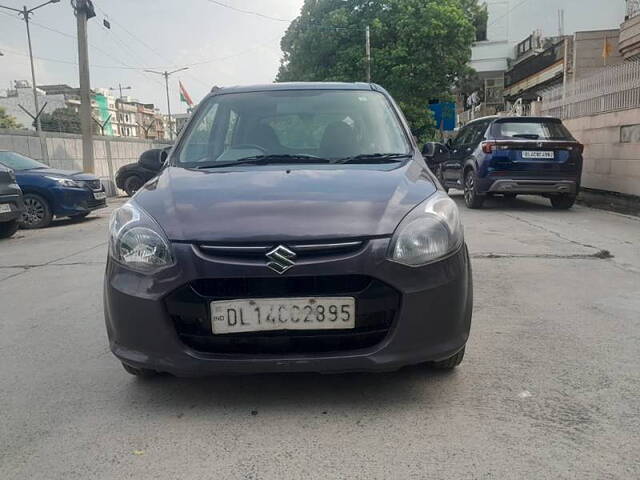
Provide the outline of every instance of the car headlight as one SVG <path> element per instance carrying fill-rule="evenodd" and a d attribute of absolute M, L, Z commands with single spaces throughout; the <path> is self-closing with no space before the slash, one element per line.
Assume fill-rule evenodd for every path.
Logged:
<path fill-rule="evenodd" d="M 74 180 L 67 178 L 49 176 L 45 177 L 56 182 L 61 186 L 70 187 L 80 188 L 82 186 Z"/>
<path fill-rule="evenodd" d="M 410 266 L 422 266 L 444 257 L 458 249 L 463 241 L 463 232 L 457 205 L 445 193 L 438 191 L 408 214 L 398 227 L 392 239 L 389 256 L 391 260 Z"/>
<path fill-rule="evenodd" d="M 130 200 L 121 207 L 113 212 L 109 226 L 109 253 L 114 260 L 133 270 L 143 273 L 151 273 L 175 264 L 174 259 L 169 243 L 160 227 L 151 216 Z"/>

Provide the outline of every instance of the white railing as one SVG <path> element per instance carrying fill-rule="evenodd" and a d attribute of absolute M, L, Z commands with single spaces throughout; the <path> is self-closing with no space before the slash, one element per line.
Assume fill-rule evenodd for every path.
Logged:
<path fill-rule="evenodd" d="M 475 119 L 480 118 L 485 116 L 494 115 L 496 112 L 496 108 L 491 106 L 486 105 L 485 103 L 481 103 L 481 104 L 473 106 L 472 108 L 463 112 L 459 114 L 458 120 L 461 125 L 464 125 Z"/>
<path fill-rule="evenodd" d="M 569 81 L 565 87 L 561 85 L 541 92 L 543 115 L 565 118 L 573 118 L 629 109 L 640 107 L 640 61 L 635 61 L 605 68 L 599 73 L 576 82 Z"/>

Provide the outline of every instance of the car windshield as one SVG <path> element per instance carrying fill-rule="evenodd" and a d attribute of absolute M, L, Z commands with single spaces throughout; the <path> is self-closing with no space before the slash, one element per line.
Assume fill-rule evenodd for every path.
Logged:
<path fill-rule="evenodd" d="M 0 162 L 7 167 L 17 171 L 34 169 L 49 168 L 48 166 L 37 161 L 22 155 L 18 153 L 5 151 L 0 151 Z"/>
<path fill-rule="evenodd" d="M 521 122 L 497 122 L 494 126 L 494 136 L 498 138 L 516 138 L 550 140 L 573 140 L 573 138 L 566 128 L 560 122 L 554 121 Z"/>
<path fill-rule="evenodd" d="M 369 159 L 371 163 L 382 161 L 380 154 L 409 154 L 410 144 L 397 116 L 390 103 L 383 94 L 371 91 L 309 90 L 272 91 L 226 94 L 212 97 L 201 109 L 181 144 L 177 158 L 180 165 L 188 167 L 224 164 L 254 157 L 285 161 L 289 163 L 306 163 L 324 160 L 342 160 L 365 155 L 379 155 Z"/>

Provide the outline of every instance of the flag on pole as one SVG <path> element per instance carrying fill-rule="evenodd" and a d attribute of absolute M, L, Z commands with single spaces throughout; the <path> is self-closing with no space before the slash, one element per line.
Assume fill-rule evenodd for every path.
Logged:
<path fill-rule="evenodd" d="M 180 80 L 179 82 L 180 96 L 180 101 L 186 103 L 189 107 L 193 107 L 194 104 L 190 96 L 181 82 Z"/>
<path fill-rule="evenodd" d="M 612 55 L 612 53 L 613 49 L 608 39 L 605 35 L 602 56 L 606 65 L 606 61 L 608 57 Z"/>

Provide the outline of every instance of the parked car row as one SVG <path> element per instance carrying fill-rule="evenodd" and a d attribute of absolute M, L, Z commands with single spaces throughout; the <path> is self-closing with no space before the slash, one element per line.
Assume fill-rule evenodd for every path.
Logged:
<path fill-rule="evenodd" d="M 27 229 L 44 228 L 50 224 L 54 218 L 68 217 L 73 218 L 83 218 L 95 210 L 106 207 L 106 193 L 100 181 L 96 176 L 86 173 L 55 169 L 21 154 L 10 151 L 0 151 L 0 238 L 11 237 L 19 227 Z"/>

